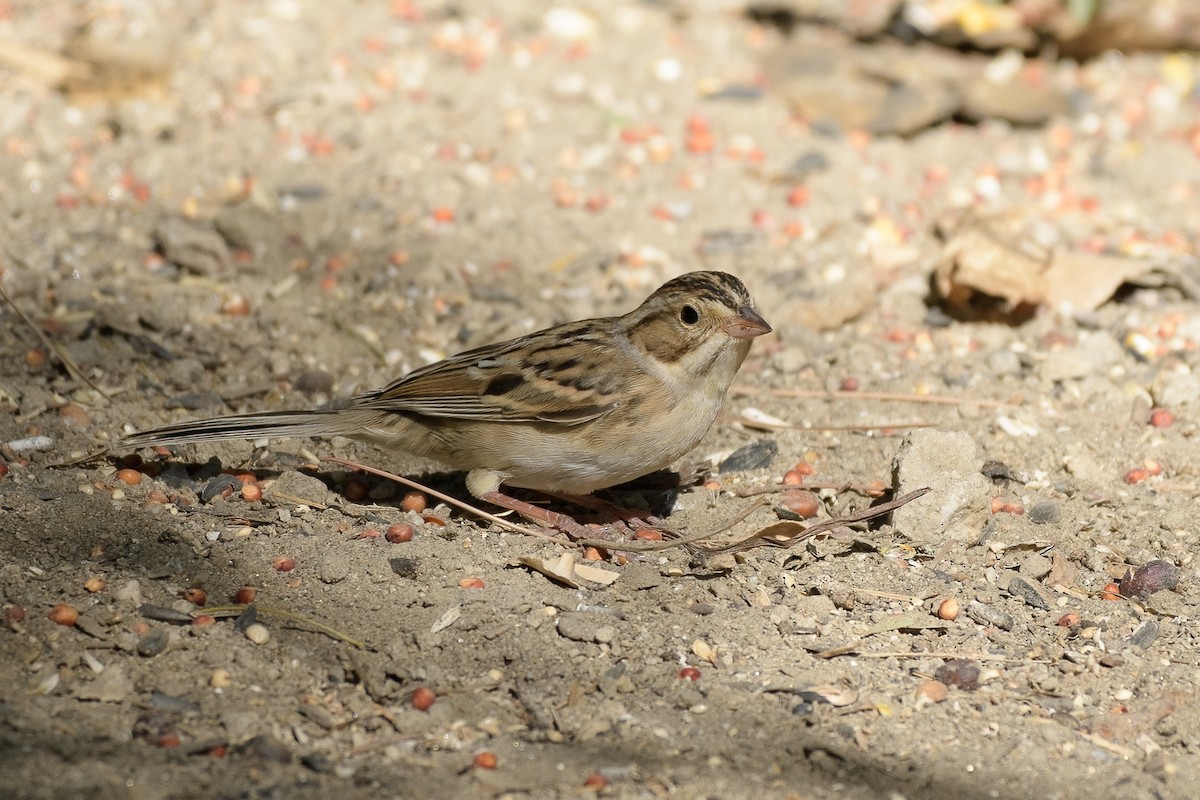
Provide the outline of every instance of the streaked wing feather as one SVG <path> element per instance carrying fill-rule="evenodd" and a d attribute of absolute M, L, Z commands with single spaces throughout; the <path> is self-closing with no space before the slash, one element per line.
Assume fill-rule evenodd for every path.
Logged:
<path fill-rule="evenodd" d="M 571 354 L 583 345 L 594 355 L 601 350 L 611 350 L 611 345 L 595 333 L 599 322 L 607 328 L 609 320 L 585 320 L 514 340 L 477 348 L 416 370 L 381 389 L 355 398 L 356 407 L 374 410 L 404 411 L 429 416 L 504 422 L 541 421 L 573 425 L 597 418 L 614 409 L 618 402 L 615 383 L 594 378 L 583 380 Z"/>

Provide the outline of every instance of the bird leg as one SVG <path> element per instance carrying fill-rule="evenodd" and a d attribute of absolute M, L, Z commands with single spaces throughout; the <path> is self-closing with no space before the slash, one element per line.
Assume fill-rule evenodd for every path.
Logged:
<path fill-rule="evenodd" d="M 505 494 L 496 489 L 479 495 L 479 499 L 497 506 L 514 511 L 531 520 L 561 531 L 573 539 L 582 539 L 595 538 L 602 532 L 578 522 L 571 516 L 529 503 Z"/>
<path fill-rule="evenodd" d="M 643 516 L 645 512 L 628 508 L 592 495 L 578 495 L 554 493 L 546 492 L 550 496 L 596 512 L 619 534 L 634 536 L 639 529 L 650 529 L 668 532 L 672 530 L 658 516 L 651 514 Z"/>

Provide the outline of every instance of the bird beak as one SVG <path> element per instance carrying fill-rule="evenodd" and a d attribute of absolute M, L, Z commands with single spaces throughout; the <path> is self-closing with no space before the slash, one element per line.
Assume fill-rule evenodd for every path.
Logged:
<path fill-rule="evenodd" d="M 772 332 L 772 328 L 753 308 L 744 307 L 739 310 L 738 315 L 724 327 L 724 331 L 734 339 L 751 339 Z"/>

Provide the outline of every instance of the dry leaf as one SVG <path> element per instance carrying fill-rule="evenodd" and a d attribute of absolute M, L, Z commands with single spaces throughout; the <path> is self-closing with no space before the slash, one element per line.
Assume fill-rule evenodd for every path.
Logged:
<path fill-rule="evenodd" d="M 969 317 L 999 315 L 1019 321 L 1031 315 L 1036 307 L 1043 305 L 1079 312 L 1094 310 L 1110 299 L 1121 285 L 1142 278 L 1152 272 L 1177 273 L 1167 265 L 1149 260 L 1120 256 L 1056 250 L 1037 242 L 1032 229 L 1039 221 L 1020 212 L 1011 212 L 986 218 L 969 218 L 950 232 L 935 270 L 934 282 L 938 292 L 958 314 Z"/>
<path fill-rule="evenodd" d="M 519 563 L 536 571 L 569 588 L 581 588 L 578 579 L 605 586 L 610 585 L 620 577 L 621 573 L 578 563 L 575 553 L 566 552 L 551 560 L 530 556 L 520 557 Z"/>

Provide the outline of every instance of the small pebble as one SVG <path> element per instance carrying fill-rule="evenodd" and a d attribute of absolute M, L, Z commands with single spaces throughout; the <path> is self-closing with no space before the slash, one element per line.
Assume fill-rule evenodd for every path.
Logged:
<path fill-rule="evenodd" d="M 268 628 L 261 623 L 253 623 L 246 627 L 243 633 L 248 640 L 257 645 L 265 644 L 270 638 L 270 633 Z"/>
<path fill-rule="evenodd" d="M 232 685 L 232 677 L 230 672 L 225 669 L 217 668 L 210 674 L 209 685 L 213 688 L 226 688 Z"/>
<path fill-rule="evenodd" d="M 1008 613 L 978 601 L 974 601 L 968 604 L 966 612 L 970 618 L 981 624 L 990 625 L 1005 631 L 1011 630 L 1015 624 L 1014 618 Z"/>
<path fill-rule="evenodd" d="M 140 637 L 136 646 L 138 654 L 144 657 L 153 657 L 163 652 L 170 643 L 170 635 L 168 629 L 159 627 L 152 629 Z"/>
<path fill-rule="evenodd" d="M 1159 559 L 1150 561 L 1133 571 L 1127 573 L 1120 583 L 1120 594 L 1126 597 L 1146 598 L 1155 593 L 1164 589 L 1174 591 L 1178 586 L 1180 570 L 1176 565 L 1169 561 Z"/>
<path fill-rule="evenodd" d="M 1033 504 L 1028 510 L 1029 520 L 1035 524 L 1056 524 L 1061 521 L 1062 517 L 1061 507 L 1057 502 L 1051 501 L 1044 501 Z"/>
<path fill-rule="evenodd" d="M 975 690 L 979 687 L 980 669 L 976 663 L 967 659 L 955 659 L 945 663 L 936 670 L 934 674 L 935 679 L 948 687 L 952 686 L 967 691 Z"/>
<path fill-rule="evenodd" d="M 939 680 L 926 680 L 919 685 L 915 693 L 916 698 L 919 703 L 923 701 L 927 703 L 940 703 L 946 699 L 948 695 L 948 689 L 947 685 Z"/>

